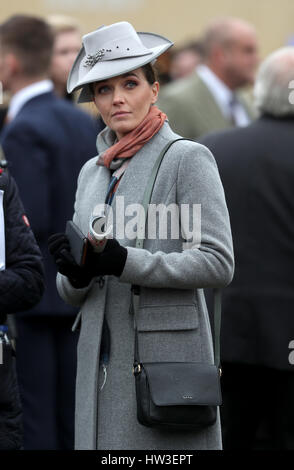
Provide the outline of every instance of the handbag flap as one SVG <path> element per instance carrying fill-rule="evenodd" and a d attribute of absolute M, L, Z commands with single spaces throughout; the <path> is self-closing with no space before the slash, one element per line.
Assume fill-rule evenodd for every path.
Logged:
<path fill-rule="evenodd" d="M 221 405 L 220 377 L 218 368 L 214 364 L 172 362 L 174 363 L 144 363 L 143 366 L 147 376 L 152 400 L 156 406 L 195 405 L 211 405 L 209 406 Z"/>

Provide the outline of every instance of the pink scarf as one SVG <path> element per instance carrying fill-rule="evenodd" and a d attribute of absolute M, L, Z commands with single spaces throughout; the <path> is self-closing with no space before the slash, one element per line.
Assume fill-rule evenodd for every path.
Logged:
<path fill-rule="evenodd" d="M 123 137 L 116 143 L 106 150 L 101 156 L 97 162 L 97 164 L 106 166 L 108 169 L 114 158 L 127 158 L 131 157 L 143 147 L 145 143 L 149 141 L 161 128 L 165 121 L 167 116 L 155 106 L 152 106 L 149 112 L 142 122 L 134 129 Z"/>

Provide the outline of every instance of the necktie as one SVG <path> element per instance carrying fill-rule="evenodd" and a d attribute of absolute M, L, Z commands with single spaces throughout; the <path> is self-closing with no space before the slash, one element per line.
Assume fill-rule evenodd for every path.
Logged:
<path fill-rule="evenodd" d="M 237 126 L 236 109 L 236 107 L 239 103 L 237 98 L 235 94 L 233 93 L 229 102 L 230 115 L 229 119 L 231 123 L 233 126 Z"/>

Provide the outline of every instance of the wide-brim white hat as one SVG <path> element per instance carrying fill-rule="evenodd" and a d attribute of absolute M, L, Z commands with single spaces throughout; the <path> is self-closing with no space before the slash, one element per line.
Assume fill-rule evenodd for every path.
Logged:
<path fill-rule="evenodd" d="M 173 42 L 157 34 L 151 33 L 136 32 L 132 25 L 127 22 L 120 22 L 108 26 L 104 26 L 82 37 L 83 45 L 74 63 L 68 78 L 67 85 L 67 89 L 69 93 L 82 88 L 78 101 L 81 102 L 87 102 L 92 101 L 92 94 L 88 84 L 117 76 L 129 72 L 145 65 L 153 61 L 160 55 L 172 46 Z"/>

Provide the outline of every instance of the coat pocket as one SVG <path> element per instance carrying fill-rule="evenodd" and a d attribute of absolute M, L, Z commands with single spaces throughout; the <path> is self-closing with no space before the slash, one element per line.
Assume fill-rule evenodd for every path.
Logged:
<path fill-rule="evenodd" d="M 199 320 L 196 305 L 192 304 L 193 305 L 173 305 L 151 306 L 142 306 L 140 309 L 136 320 L 137 324 L 137 328 L 139 332 L 157 331 L 192 330 L 198 328 Z"/>

